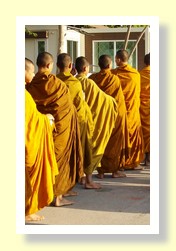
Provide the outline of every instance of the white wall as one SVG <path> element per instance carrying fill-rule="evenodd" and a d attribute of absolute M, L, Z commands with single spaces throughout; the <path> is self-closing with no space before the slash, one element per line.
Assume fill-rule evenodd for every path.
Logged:
<path fill-rule="evenodd" d="M 49 37 L 45 39 L 42 39 L 46 41 L 46 51 L 52 54 L 54 59 L 54 65 L 52 73 L 56 74 L 57 70 L 56 64 L 58 51 L 58 44 L 59 34 L 58 25 L 29 25 L 25 27 L 32 31 L 46 31 L 46 29 L 49 33 Z M 64 51 L 62 52 L 67 52 L 67 40 L 77 41 L 78 43 L 78 56 L 84 56 L 85 54 L 85 37 L 84 35 L 72 30 L 67 30 L 65 25 L 65 34 L 64 41 L 65 39 L 64 47 Z M 25 40 L 25 56 L 32 60 L 35 64 L 36 60 L 38 54 L 37 47 L 37 41 L 41 39 L 33 38 L 35 39 L 29 38 Z M 37 68 L 36 64 L 34 65 L 36 66 L 35 73 L 37 70 Z"/>

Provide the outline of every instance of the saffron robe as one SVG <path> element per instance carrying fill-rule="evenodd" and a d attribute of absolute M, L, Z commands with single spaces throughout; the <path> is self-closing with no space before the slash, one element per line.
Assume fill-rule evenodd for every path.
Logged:
<path fill-rule="evenodd" d="M 44 115 L 38 112 L 36 105 L 30 94 L 25 90 L 25 216 L 35 213 L 52 202 L 54 197 L 53 189 L 53 185 L 55 182 L 55 177 L 58 173 L 57 164 L 54 151 L 54 146 L 51 126 L 48 118 Z"/>
<path fill-rule="evenodd" d="M 101 161 L 107 144 L 114 128 L 118 113 L 118 108 L 116 103 L 114 99 L 108 95 L 107 95 L 96 85 L 94 81 L 88 78 L 87 78 L 85 74 L 79 74 L 76 76 L 82 84 L 82 88 L 85 93 L 85 99 L 89 106 L 92 113 L 93 120 L 95 125 L 93 135 L 92 141 L 93 145 L 93 153 L 92 170 L 95 170 L 97 167 L 101 165 Z"/>
<path fill-rule="evenodd" d="M 140 117 L 140 110 L 139 112 L 140 104 L 140 75 L 138 71 L 127 64 L 127 65 L 120 67 L 117 68 L 112 70 L 112 73 L 118 76 L 120 80 L 121 85 L 125 100 L 127 112 L 130 141 L 131 147 L 131 154 L 130 159 L 127 160 L 125 164 L 125 168 L 128 169 L 132 169 L 140 164 L 144 157 L 144 146 L 142 130 L 141 122 Z"/>
<path fill-rule="evenodd" d="M 123 93 L 121 88 L 120 81 L 118 77 L 111 73 L 110 69 L 106 69 L 92 75 L 88 77 L 91 78 L 97 84 L 99 88 L 107 94 L 111 96 L 116 100 L 118 107 L 118 114 L 114 128 L 104 153 L 101 163 L 102 163 L 101 167 L 98 171 L 103 173 L 112 172 L 112 173 L 118 171 L 121 167 L 125 165 L 125 162 L 129 156 L 130 152 L 130 144 L 128 127 L 127 114 L 125 102 Z"/>
<path fill-rule="evenodd" d="M 146 153 L 150 152 L 150 66 L 145 66 L 140 72 L 141 79 L 141 83 L 140 104 L 140 111 L 142 128 L 144 141 L 144 152 Z"/>
<path fill-rule="evenodd" d="M 55 119 L 55 129 L 53 133 L 55 149 L 56 158 L 58 166 L 59 173 L 56 177 L 54 188 L 55 197 L 56 196 L 67 193 L 71 189 L 73 188 L 77 180 L 81 178 L 84 174 L 83 169 L 83 164 L 82 151 L 80 139 L 80 134 L 78 120 L 76 110 L 72 102 L 70 94 L 68 89 L 65 84 L 54 75 L 46 71 L 42 74 L 38 73 L 36 74 L 31 83 L 27 85 L 27 88 L 36 102 L 38 110 L 42 113 L 49 113 L 53 115 Z"/>
<path fill-rule="evenodd" d="M 61 72 L 56 76 L 59 78 L 65 83 L 68 88 L 70 92 L 73 103 L 75 106 L 77 111 L 80 130 L 81 139 L 83 155 L 83 161 L 84 171 L 87 175 L 92 173 L 92 169 L 90 168 L 92 160 L 92 138 L 94 127 L 93 119 L 92 118 L 92 114 L 88 105 L 85 100 L 84 94 L 82 88 L 80 81 L 76 78 L 69 72 Z"/>

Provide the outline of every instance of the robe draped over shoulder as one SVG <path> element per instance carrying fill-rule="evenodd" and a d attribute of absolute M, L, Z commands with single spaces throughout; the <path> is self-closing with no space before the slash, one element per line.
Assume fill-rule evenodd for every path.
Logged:
<path fill-rule="evenodd" d="M 140 109 L 140 75 L 138 71 L 127 64 L 128 65 L 122 66 L 112 70 L 112 73 L 118 76 L 119 77 L 122 89 L 124 95 L 127 112 L 128 122 L 128 126 L 130 139 L 131 149 L 131 155 L 130 159 L 127 160 L 125 166 L 126 169 L 132 169 L 140 164 L 144 157 L 144 146 L 142 130 L 141 123 L 139 107 Z"/>
<path fill-rule="evenodd" d="M 110 137 L 113 130 L 115 126 L 115 122 L 118 114 L 118 108 L 116 103 L 114 99 L 111 97 L 107 95 L 96 85 L 94 81 L 88 78 L 87 78 L 85 74 L 78 74 L 77 77 L 81 83 L 83 91 L 84 91 L 85 95 L 85 99 L 90 108 L 92 115 L 92 116 L 94 123 L 94 128 L 92 140 L 93 148 L 93 153 L 92 170 L 94 170 L 99 166 L 103 156 L 105 149 Z"/>
<path fill-rule="evenodd" d="M 141 100 L 140 107 L 140 111 L 142 128 L 144 141 L 144 149 L 145 153 L 151 152 L 150 151 L 150 66 L 146 66 L 140 71 L 141 81 L 141 85 L 140 102 Z"/>
<path fill-rule="evenodd" d="M 42 208 L 50 204 L 53 200 L 54 196 L 53 189 L 53 185 L 55 182 L 55 177 L 58 173 L 57 164 L 54 151 L 54 146 L 51 126 L 48 118 L 37 110 L 36 105 L 30 94 L 25 90 L 25 215 L 34 214 Z"/>
<path fill-rule="evenodd" d="M 83 160 L 84 172 L 87 174 L 91 174 L 93 170 L 89 169 L 92 162 L 92 139 L 94 127 L 94 125 L 91 112 L 89 107 L 86 101 L 85 100 L 85 95 L 82 89 L 82 87 L 80 81 L 76 78 L 69 72 L 61 72 L 56 76 L 60 79 L 65 83 L 68 88 L 69 89 L 73 104 L 75 105 L 77 112 L 80 129 L 81 140 L 83 155 Z"/>
<path fill-rule="evenodd" d="M 42 73 L 37 73 L 30 84 L 26 86 L 29 92 L 30 92 L 36 103 L 39 111 L 44 114 L 49 113 L 53 115 L 55 119 L 55 129 L 53 133 L 55 152 L 59 173 L 56 177 L 54 188 L 55 197 L 59 195 L 64 194 L 69 190 L 73 188 L 77 180 L 81 178 L 84 174 L 83 169 L 83 161 L 81 144 L 80 139 L 80 134 L 77 115 L 76 110 L 72 102 L 71 97 L 69 91 L 64 82 L 63 82 L 54 75 L 47 72 Z"/>
<path fill-rule="evenodd" d="M 118 115 L 116 120 L 115 127 L 113 130 L 102 159 L 102 166 L 98 169 L 99 173 L 114 172 L 121 168 L 120 167 L 124 166 L 126 161 L 130 154 L 130 144 L 128 127 L 127 114 L 125 102 L 123 93 L 121 88 L 120 81 L 118 77 L 111 73 L 110 69 L 101 70 L 99 73 L 92 74 L 89 78 L 91 78 L 98 86 L 102 91 L 111 96 L 115 99 L 118 106 Z"/>

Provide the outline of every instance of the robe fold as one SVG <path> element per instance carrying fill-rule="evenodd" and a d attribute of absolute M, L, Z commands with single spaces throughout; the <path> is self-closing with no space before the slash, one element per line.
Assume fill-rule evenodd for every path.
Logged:
<path fill-rule="evenodd" d="M 85 74 L 79 74 L 76 76 L 81 83 L 83 91 L 84 91 L 85 95 L 85 99 L 91 110 L 94 123 L 95 127 L 94 128 L 92 140 L 93 148 L 93 155 L 91 167 L 93 171 L 94 170 L 99 166 L 101 165 L 101 161 L 107 144 L 114 128 L 118 113 L 118 107 L 114 99 L 108 95 L 107 95 L 96 85 L 94 81 L 88 78 L 87 78 Z"/>
<path fill-rule="evenodd" d="M 80 129 L 80 134 L 82 147 L 83 155 L 83 161 L 84 171 L 87 175 L 92 173 L 92 169 L 90 168 L 92 160 L 92 138 L 94 127 L 94 125 L 91 112 L 89 107 L 85 100 L 84 94 L 82 88 L 80 81 L 76 78 L 69 72 L 61 72 L 56 76 L 60 79 L 65 83 L 69 90 L 71 95 L 72 101 L 76 108 L 77 112 Z"/>
<path fill-rule="evenodd" d="M 36 105 L 30 94 L 25 90 L 25 216 L 35 213 L 52 202 L 54 197 L 53 189 L 53 185 L 55 182 L 55 177 L 58 173 L 57 164 L 54 151 L 54 146 L 51 126 L 48 118 L 37 110 Z"/>
<path fill-rule="evenodd" d="M 140 71 L 141 81 L 141 85 L 140 102 L 141 100 L 140 107 L 140 111 L 142 128 L 144 141 L 144 151 L 145 153 L 149 153 L 150 151 L 150 66 L 146 66 Z"/>
<path fill-rule="evenodd" d="M 78 120 L 76 110 L 72 102 L 70 94 L 68 89 L 65 84 L 54 75 L 47 72 L 41 73 L 37 73 L 30 84 L 26 85 L 29 92 L 30 92 L 36 103 L 39 111 L 44 114 L 49 113 L 53 115 L 55 119 L 55 129 L 53 133 L 54 142 L 56 159 L 58 167 L 59 173 L 56 177 L 54 188 L 55 197 L 56 196 L 67 193 L 71 189 L 73 188 L 77 180 L 81 178 L 84 174 L 83 169 L 83 161 L 81 144 L 80 139 L 80 134 Z"/>
<path fill-rule="evenodd" d="M 98 86 L 102 91 L 111 96 L 116 100 L 118 107 L 118 115 L 116 120 L 115 127 L 113 130 L 104 153 L 101 163 L 101 168 L 98 169 L 99 173 L 115 172 L 125 165 L 125 161 L 129 158 L 130 152 L 130 144 L 128 127 L 127 114 L 124 97 L 121 87 L 119 78 L 111 73 L 110 69 L 106 69 L 92 75 L 88 77 L 91 78 Z"/>
<path fill-rule="evenodd" d="M 138 71 L 127 64 L 127 65 L 119 67 L 115 69 L 111 70 L 113 74 L 117 75 L 119 77 L 122 89 L 124 95 L 127 112 L 128 122 L 128 126 L 130 139 L 131 149 L 131 153 L 130 158 L 126 161 L 125 165 L 125 169 L 132 169 L 140 164 L 144 157 L 144 146 L 142 130 L 139 107 L 140 109 L 140 75 Z"/>

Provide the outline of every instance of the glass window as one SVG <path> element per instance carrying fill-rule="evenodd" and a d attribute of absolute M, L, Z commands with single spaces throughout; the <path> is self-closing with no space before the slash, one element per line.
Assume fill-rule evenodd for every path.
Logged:
<path fill-rule="evenodd" d="M 45 51 L 45 41 L 38 41 L 38 54 Z"/>
<path fill-rule="evenodd" d="M 94 68 L 93 66 L 93 71 L 95 71 L 95 72 L 99 70 L 98 65 L 98 59 L 101 55 L 106 54 L 110 56 L 111 56 L 113 63 L 113 68 L 114 66 L 114 59 L 113 61 L 114 55 L 114 42 L 105 41 L 107 42 L 101 41 L 103 42 L 94 42 L 94 58 L 93 62 Z"/>
<path fill-rule="evenodd" d="M 94 72 L 100 71 L 99 70 L 98 63 L 98 59 L 101 55 L 106 54 L 112 57 L 112 67 L 114 68 L 116 67 L 115 60 L 115 55 L 117 50 L 122 49 L 123 49 L 125 41 L 123 40 L 121 41 L 94 41 L 93 44 L 93 66 L 91 71 Z M 137 51 L 135 50 L 132 56 L 129 60 L 129 63 L 132 67 L 137 68 Z M 128 40 L 127 51 L 130 53 L 132 50 L 135 44 L 135 41 L 131 41 L 133 40 L 129 41 Z"/>
<path fill-rule="evenodd" d="M 78 46 L 78 42 L 76 41 L 67 40 L 67 52 L 71 57 L 73 62 L 75 62 L 75 61 L 77 57 Z"/>
<path fill-rule="evenodd" d="M 132 58 L 131 56 L 128 62 L 131 66 L 135 68 L 137 67 L 136 62 L 136 50 L 135 50 L 132 56 Z M 130 54 L 134 47 L 136 42 L 134 41 L 128 41 L 127 47 L 126 49 L 128 52 Z M 117 51 L 124 48 L 125 41 L 117 41 L 116 44 L 116 51 Z"/>

